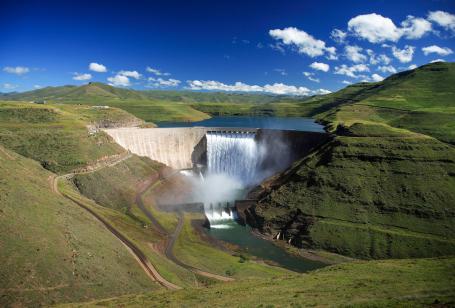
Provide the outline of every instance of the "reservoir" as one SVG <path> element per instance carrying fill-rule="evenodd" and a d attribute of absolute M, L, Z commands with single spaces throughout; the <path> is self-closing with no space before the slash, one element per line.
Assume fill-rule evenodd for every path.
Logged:
<path fill-rule="evenodd" d="M 180 127 L 231 127 L 256 128 L 286 130 L 292 130 L 314 132 L 324 132 L 324 127 L 310 118 L 288 117 L 289 118 L 281 117 L 258 117 L 234 116 L 230 117 L 222 116 L 214 117 L 202 121 L 194 122 L 158 122 L 157 124 L 159 128 Z"/>

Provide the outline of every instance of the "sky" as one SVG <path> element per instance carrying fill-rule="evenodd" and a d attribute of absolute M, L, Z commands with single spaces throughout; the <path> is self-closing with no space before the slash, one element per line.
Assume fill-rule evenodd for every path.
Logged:
<path fill-rule="evenodd" d="M 249 92 L 300 95 L 326 94 L 360 81 L 379 81 L 394 73 L 435 61 L 455 62 L 455 0 L 377 1 L 373 0 L 313 1 L 132 1 L 42 1 L 1 0 L 0 8 L 0 92 L 27 91 L 49 86 L 80 85 L 95 81 L 122 87 L 142 90 L 146 89 Z"/>

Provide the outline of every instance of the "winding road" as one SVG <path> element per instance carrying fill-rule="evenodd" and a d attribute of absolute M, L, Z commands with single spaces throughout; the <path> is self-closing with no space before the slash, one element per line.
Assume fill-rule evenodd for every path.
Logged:
<path fill-rule="evenodd" d="M 182 262 L 174 255 L 173 250 L 176 241 L 183 228 L 184 222 L 184 217 L 182 212 L 178 211 L 178 222 L 176 227 L 173 233 L 167 232 L 165 228 L 161 224 L 150 212 L 144 205 L 142 199 L 142 195 L 153 185 L 158 184 L 155 182 L 153 182 L 148 185 L 139 191 L 136 196 L 136 203 L 140 209 L 152 223 L 157 231 L 161 234 L 167 236 L 165 251 L 165 256 L 173 262 L 178 265 L 199 275 L 225 282 L 232 281 L 235 279 L 223 276 L 207 272 L 191 266 Z M 162 177 L 159 181 L 162 183 L 179 172 L 178 171 L 171 174 L 166 177 Z"/>
<path fill-rule="evenodd" d="M 122 155 L 118 159 L 96 167 L 92 169 L 79 172 L 68 173 L 68 174 L 50 177 L 51 188 L 54 192 L 68 199 L 87 211 L 105 226 L 115 237 L 119 239 L 122 243 L 137 261 L 150 279 L 158 283 L 168 289 L 177 290 L 182 288 L 170 282 L 163 278 L 147 258 L 145 254 L 133 243 L 125 236 L 100 215 L 88 206 L 73 197 L 58 189 L 58 181 L 61 179 L 68 179 L 77 174 L 89 173 L 97 171 L 103 168 L 113 166 L 131 157 L 133 155 L 129 153 Z"/>

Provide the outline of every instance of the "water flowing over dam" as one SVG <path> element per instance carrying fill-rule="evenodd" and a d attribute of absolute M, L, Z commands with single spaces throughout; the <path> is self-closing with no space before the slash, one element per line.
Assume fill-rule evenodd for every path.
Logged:
<path fill-rule="evenodd" d="M 210 174 L 224 174 L 234 178 L 240 182 L 245 186 L 252 184 L 257 177 L 262 157 L 261 149 L 255 138 L 257 133 L 251 132 L 207 132 L 206 136 L 207 142 L 207 172 Z"/>

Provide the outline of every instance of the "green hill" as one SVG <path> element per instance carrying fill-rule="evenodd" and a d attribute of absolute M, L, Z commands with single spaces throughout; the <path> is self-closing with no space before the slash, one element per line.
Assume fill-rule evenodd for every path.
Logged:
<path fill-rule="evenodd" d="M 355 262 L 329 267 L 306 274 L 292 277 L 283 277 L 251 282 L 247 281 L 214 285 L 205 289 L 193 290 L 183 290 L 169 293 L 159 292 L 125 296 L 81 304 L 74 304 L 62 305 L 58 307 L 196 307 L 200 307 L 202 303 L 209 303 L 210 307 L 330 307 L 334 306 L 349 307 L 426 307 L 430 306 L 451 307 L 455 302 L 455 281 L 453 277 L 455 269 L 455 258 L 444 258 L 442 259 L 396 260 L 361 262 Z"/>
<path fill-rule="evenodd" d="M 80 301 L 84 300 L 158 289 L 160 286 L 151 281 L 124 246 L 100 223 L 84 210 L 51 190 L 50 180 L 53 174 L 43 168 L 36 162 L 6 149 L 0 145 L 0 261 L 0 307 L 33 307 L 65 301 Z"/>
<path fill-rule="evenodd" d="M 41 105 L 19 102 L 0 102 L 0 144 L 22 155 L 39 161 L 45 168 L 54 172 L 64 172 L 87 165 L 110 155 L 122 153 L 123 149 L 97 128 L 124 125 L 137 125 L 143 122 L 122 110 L 113 108 L 105 109 L 96 109 L 86 106 L 58 105 Z"/>
<path fill-rule="evenodd" d="M 252 195 L 259 198 L 258 204 L 251 212 L 252 222 L 265 232 L 274 235 L 280 232 L 295 245 L 320 248 L 352 256 L 364 258 L 416 257 L 455 254 L 455 149 L 452 144 L 455 140 L 455 88 L 455 63 L 434 63 L 409 71 L 397 74 L 379 83 L 355 85 L 333 94 L 311 100 L 309 104 L 318 104 L 316 117 L 325 123 L 334 134 L 333 140 L 310 155 L 297 162 L 284 173 L 264 183 Z"/>

